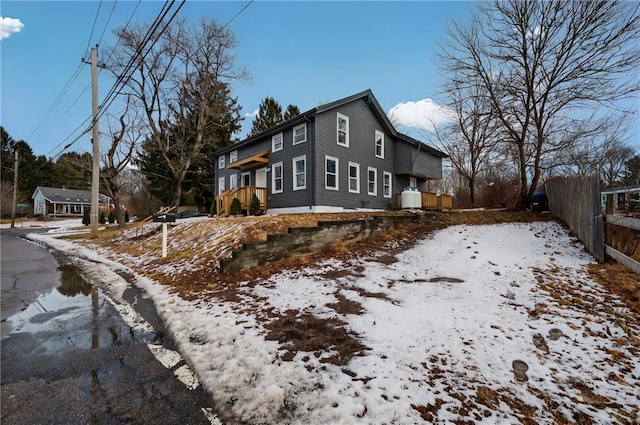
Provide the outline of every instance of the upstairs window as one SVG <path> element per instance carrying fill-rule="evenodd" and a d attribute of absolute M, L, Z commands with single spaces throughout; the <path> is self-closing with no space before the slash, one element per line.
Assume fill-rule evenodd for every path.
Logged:
<path fill-rule="evenodd" d="M 337 115 L 337 144 L 342 146 L 349 147 L 349 118 L 346 116 L 339 113 Z"/>
<path fill-rule="evenodd" d="M 280 133 L 279 134 L 272 136 L 272 152 L 274 152 L 279 151 L 283 149 L 283 135 L 284 134 Z"/>
<path fill-rule="evenodd" d="M 218 161 L 218 165 L 219 169 L 224 169 L 226 165 L 225 159 L 225 155 L 223 155 L 219 157 Z"/>
<path fill-rule="evenodd" d="M 293 132 L 293 143 L 294 145 L 305 142 L 307 138 L 307 130 L 306 123 L 298 126 L 294 127 Z"/>
<path fill-rule="evenodd" d="M 306 188 L 306 156 L 302 156 L 293 159 L 293 167 L 294 171 L 293 180 L 293 190 L 300 190 Z"/>
<path fill-rule="evenodd" d="M 338 159 L 330 156 L 326 156 L 325 163 L 326 168 L 325 169 L 325 188 L 332 190 L 338 190 Z"/>
<path fill-rule="evenodd" d="M 384 159 L 384 133 L 376 129 L 375 134 L 375 155 L 376 157 Z"/>
<path fill-rule="evenodd" d="M 230 161 L 228 162 L 232 163 L 236 162 L 238 157 L 238 153 L 236 149 L 235 151 L 230 152 Z"/>

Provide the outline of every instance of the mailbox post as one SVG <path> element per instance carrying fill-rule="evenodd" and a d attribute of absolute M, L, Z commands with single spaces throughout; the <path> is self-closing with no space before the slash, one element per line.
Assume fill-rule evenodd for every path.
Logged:
<path fill-rule="evenodd" d="M 163 232 L 162 241 L 162 256 L 163 258 L 167 256 L 167 236 L 168 232 L 167 227 L 167 223 L 176 221 L 176 213 L 153 213 L 153 222 L 158 222 L 162 223 Z"/>

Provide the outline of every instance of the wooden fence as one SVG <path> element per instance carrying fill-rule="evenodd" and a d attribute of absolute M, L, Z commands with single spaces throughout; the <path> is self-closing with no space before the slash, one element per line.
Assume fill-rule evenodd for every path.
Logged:
<path fill-rule="evenodd" d="M 556 177 L 547 180 L 545 185 L 550 210 L 557 217 L 561 218 L 578 237 L 595 258 L 600 262 L 604 262 L 605 254 L 603 234 L 603 222 L 599 181 L 598 175 L 578 176 Z"/>
<path fill-rule="evenodd" d="M 575 176 L 551 178 L 545 183 L 549 207 L 552 213 L 563 220 L 585 245 L 595 258 L 600 262 L 604 262 L 606 255 L 625 265 L 636 273 L 640 274 L 640 262 L 615 249 L 612 244 L 613 225 L 640 231 L 640 220 L 613 215 L 613 195 L 607 195 L 606 212 L 603 218 L 601 195 L 598 175 L 591 176 Z"/>

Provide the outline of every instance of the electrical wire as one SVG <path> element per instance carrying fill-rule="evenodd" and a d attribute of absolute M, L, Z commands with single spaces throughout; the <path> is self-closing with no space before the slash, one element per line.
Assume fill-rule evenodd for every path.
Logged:
<path fill-rule="evenodd" d="M 170 23 L 175 17 L 186 1 L 184 0 L 173 14 L 169 20 L 158 34 L 155 34 L 157 29 L 159 28 L 163 20 L 169 13 L 176 0 L 169 1 L 167 0 L 145 36 L 142 48 L 131 59 L 125 67 L 124 72 L 119 75 L 116 82 L 103 102 L 101 106 L 103 108 L 99 116 L 101 116 L 106 110 L 105 103 L 108 107 L 113 101 L 120 85 L 124 85 L 124 83 L 132 75 L 127 75 L 130 71 L 138 58 L 148 43 L 153 41 L 149 49 L 142 58 L 144 58 L 151 48 L 157 42 L 164 31 Z M 74 130 L 48 153 L 47 156 L 59 148 L 65 142 L 70 138 L 88 122 L 93 119 L 90 115 L 83 123 Z M 69 148 L 83 136 L 89 132 L 90 128 L 86 129 L 72 141 L 63 147 L 61 151 L 53 157 L 59 157 L 63 152 Z M 140 0 L 135 8 L 139 8 Z M 132 13 L 129 22 L 133 16 Z"/>
<path fill-rule="evenodd" d="M 100 0 L 99 3 L 94 20 L 91 31 L 83 57 L 86 57 L 89 51 L 89 47 L 91 43 L 91 42 L 98 18 L 100 11 L 102 3 L 102 0 Z"/>

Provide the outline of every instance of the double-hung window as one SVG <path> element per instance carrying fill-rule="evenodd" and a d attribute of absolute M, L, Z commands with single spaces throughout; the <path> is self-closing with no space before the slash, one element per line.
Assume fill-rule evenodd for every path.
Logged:
<path fill-rule="evenodd" d="M 305 123 L 298 126 L 294 127 L 293 132 L 293 143 L 294 145 L 302 143 L 306 141 L 307 137 L 307 130 L 306 123 Z"/>
<path fill-rule="evenodd" d="M 325 156 L 325 188 L 332 190 L 338 190 L 338 159 L 330 156 Z"/>
<path fill-rule="evenodd" d="M 218 184 L 218 195 L 222 194 L 225 190 L 225 177 L 223 176 L 221 177 L 219 177 Z"/>
<path fill-rule="evenodd" d="M 284 134 L 280 133 L 279 134 L 272 136 L 272 152 L 274 152 L 279 151 L 283 149 L 283 135 Z"/>
<path fill-rule="evenodd" d="M 236 189 L 238 185 L 237 182 L 237 174 L 234 174 L 230 176 L 230 189 Z"/>
<path fill-rule="evenodd" d="M 221 155 L 218 160 L 218 165 L 219 169 L 224 169 L 226 165 L 225 159 L 225 155 Z"/>
<path fill-rule="evenodd" d="M 391 198 L 392 196 L 392 176 L 390 172 L 384 171 L 383 174 L 383 196 L 386 198 Z"/>
<path fill-rule="evenodd" d="M 283 167 L 282 162 L 280 162 L 272 165 L 272 193 L 274 194 L 283 192 Z"/>
<path fill-rule="evenodd" d="M 231 152 L 230 153 L 230 158 L 229 162 L 232 163 L 236 162 L 238 158 L 238 152 L 239 151 L 235 150 Z"/>
<path fill-rule="evenodd" d="M 349 162 L 349 192 L 354 193 L 360 193 L 360 167 L 358 163 Z"/>
<path fill-rule="evenodd" d="M 294 171 L 293 180 L 293 190 L 300 190 L 306 188 L 306 156 L 302 156 L 293 159 L 293 167 Z"/>
<path fill-rule="evenodd" d="M 378 130 L 375 130 L 375 155 L 376 157 L 384 159 L 384 133 Z"/>
<path fill-rule="evenodd" d="M 342 146 L 349 147 L 349 119 L 347 116 L 337 113 L 337 144 Z"/>
<path fill-rule="evenodd" d="M 368 167 L 367 174 L 367 189 L 368 195 L 377 196 L 377 170 L 376 168 Z"/>

